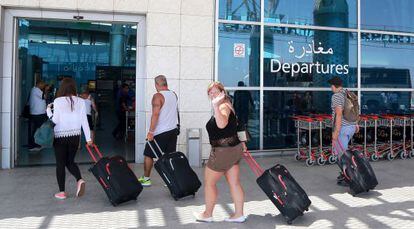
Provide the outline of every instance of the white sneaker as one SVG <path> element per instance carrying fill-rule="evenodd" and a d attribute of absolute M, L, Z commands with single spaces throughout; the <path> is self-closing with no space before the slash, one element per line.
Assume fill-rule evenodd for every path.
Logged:
<path fill-rule="evenodd" d="M 241 216 L 241 217 L 233 219 L 229 218 L 227 218 L 224 220 L 225 222 L 238 223 L 244 223 L 246 221 L 247 217 L 245 216 Z"/>
<path fill-rule="evenodd" d="M 203 218 L 202 215 L 203 214 L 197 213 L 193 213 L 194 217 L 195 217 L 197 222 L 200 222 L 209 223 L 213 222 L 213 218 L 211 217 L 207 218 Z"/>
<path fill-rule="evenodd" d="M 30 148 L 29 151 L 32 152 L 38 152 L 42 150 L 44 148 L 40 147 L 33 147 L 35 148 Z"/>

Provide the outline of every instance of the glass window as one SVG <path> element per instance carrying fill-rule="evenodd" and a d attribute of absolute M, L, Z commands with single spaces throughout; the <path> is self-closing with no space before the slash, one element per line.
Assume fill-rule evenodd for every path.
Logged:
<path fill-rule="evenodd" d="M 289 24 L 323 26 L 347 28 L 356 28 L 357 20 L 357 0 L 317 0 L 313 1 L 305 0 L 265 0 L 264 4 L 265 12 L 264 11 L 265 18 L 265 22 Z"/>
<path fill-rule="evenodd" d="M 240 81 L 244 83 L 247 86 L 259 86 L 260 73 L 260 26 L 232 24 L 219 24 L 219 37 L 218 70 L 218 79 L 227 87 L 237 86 Z"/>
<path fill-rule="evenodd" d="M 375 88 L 414 88 L 414 74 L 413 76 L 414 68 L 412 60 L 414 59 L 414 37 L 404 36 L 367 33 L 362 33 L 361 36 L 361 81 L 362 87 Z"/>
<path fill-rule="evenodd" d="M 264 128 L 263 132 L 264 138 L 264 149 L 269 149 L 292 148 L 296 147 L 297 136 L 297 132 L 294 121 L 292 120 L 292 116 L 297 115 L 304 115 L 312 113 L 327 114 L 331 114 L 331 110 L 330 105 L 332 92 L 326 91 L 327 92 L 295 91 L 265 91 L 264 96 Z"/>
<path fill-rule="evenodd" d="M 334 76 L 338 76 L 342 77 L 345 87 L 357 87 L 357 35 L 354 33 L 305 29 L 280 27 L 265 27 L 264 40 L 264 85 L 276 87 L 329 87 L 327 80 Z"/>
<path fill-rule="evenodd" d="M 414 32 L 414 16 L 412 12 L 414 8 L 414 1 L 410 0 L 361 0 L 361 28 L 365 29 L 386 30 L 391 31 Z"/>
<path fill-rule="evenodd" d="M 248 0 L 250 1 L 242 0 L 219 0 L 219 19 L 229 20 L 246 21 L 260 21 L 260 14 L 261 16 L 260 10 L 261 12 L 260 0 Z"/>
<path fill-rule="evenodd" d="M 260 97 L 259 91 L 239 90 L 234 91 L 230 91 L 229 93 L 233 100 L 233 104 L 237 115 L 240 122 L 245 124 L 250 135 L 250 140 L 248 143 L 248 149 L 253 150 L 259 149 L 260 129 L 260 122 L 259 124 L 260 115 L 259 111 L 260 107 Z"/>
<path fill-rule="evenodd" d="M 365 114 L 376 114 L 391 113 L 396 114 L 411 113 L 414 109 L 414 93 L 410 92 L 385 92 L 362 92 L 361 96 L 361 100 L 362 106 L 361 112 Z"/>

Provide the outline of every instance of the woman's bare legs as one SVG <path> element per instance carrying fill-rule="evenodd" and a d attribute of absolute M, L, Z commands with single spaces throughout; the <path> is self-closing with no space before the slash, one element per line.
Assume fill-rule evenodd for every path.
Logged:
<path fill-rule="evenodd" d="M 228 170 L 225 174 L 226 179 L 229 184 L 230 188 L 231 195 L 235 206 L 235 214 L 230 217 L 231 219 L 235 219 L 240 217 L 243 216 L 244 200 L 244 192 L 240 182 L 240 167 L 237 163 L 236 165 L 232 166 L 232 168 Z"/>
<path fill-rule="evenodd" d="M 213 212 L 216 202 L 218 194 L 217 188 L 216 185 L 217 183 L 223 175 L 225 173 L 221 172 L 217 172 L 207 167 L 205 169 L 204 187 L 205 191 L 205 201 L 206 207 L 205 205 L 205 210 L 202 214 L 202 218 L 207 218 L 212 217 Z"/>

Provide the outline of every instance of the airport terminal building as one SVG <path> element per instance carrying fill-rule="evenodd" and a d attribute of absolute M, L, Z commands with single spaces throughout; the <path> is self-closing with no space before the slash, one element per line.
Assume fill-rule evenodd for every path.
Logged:
<path fill-rule="evenodd" d="M 246 122 L 251 136 L 249 149 L 266 153 L 279 153 L 296 147 L 296 129 L 291 116 L 312 113 L 330 113 L 330 88 L 326 80 L 338 75 L 344 80 L 344 86 L 358 94 L 362 113 L 411 113 L 414 108 L 413 82 L 414 62 L 414 2 L 410 0 L 86 0 L 0 0 L 0 124 L 1 168 L 7 169 L 19 166 L 45 165 L 54 163 L 54 156 L 50 148 L 34 153 L 27 150 L 30 127 L 28 120 L 21 116 L 31 89 L 40 79 L 50 85 L 52 95 L 63 77 L 75 78 L 80 92 L 86 88 L 94 95 L 99 113 L 95 126 L 97 143 L 106 155 L 121 154 L 130 161 L 141 162 L 151 111 L 151 99 L 154 92 L 154 77 L 160 74 L 167 76 L 170 88 L 178 93 L 182 133 L 179 138 L 178 150 L 187 152 L 186 129 L 201 128 L 202 157 L 207 159 L 210 148 L 205 126 L 212 113 L 206 90 L 212 79 L 224 83 L 233 99 L 239 118 Z M 130 86 L 131 106 L 136 109 L 127 116 L 127 136 L 121 140 L 114 139 L 111 133 L 116 124 L 117 91 L 122 82 Z M 83 153 L 78 155 L 77 162 L 91 161 L 83 148 Z"/>

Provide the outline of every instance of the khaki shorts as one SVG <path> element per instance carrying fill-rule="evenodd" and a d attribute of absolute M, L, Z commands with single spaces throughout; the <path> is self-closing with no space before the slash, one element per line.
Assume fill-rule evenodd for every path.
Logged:
<path fill-rule="evenodd" d="M 217 172 L 225 172 L 228 170 L 234 165 L 239 163 L 243 155 L 243 148 L 241 143 L 237 145 L 230 147 L 212 147 L 211 153 L 207 163 L 207 167 Z"/>

